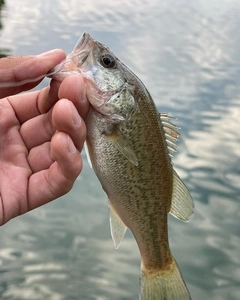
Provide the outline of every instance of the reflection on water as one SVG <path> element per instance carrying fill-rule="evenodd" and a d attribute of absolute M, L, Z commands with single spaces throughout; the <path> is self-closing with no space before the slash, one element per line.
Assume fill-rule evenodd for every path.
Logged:
<path fill-rule="evenodd" d="M 26 226 L 32 221 L 27 221 L 17 233 L 16 230 L 13 236 L 7 238 L 7 231 L 2 233 L 4 237 L 4 244 L 9 244 L 8 248 L 3 248 L 0 252 L 0 258 L 2 266 L 1 271 L 1 299 L 45 299 L 93 299 L 111 299 L 115 293 L 119 299 L 129 299 L 137 297 L 138 282 L 137 278 L 138 274 L 138 257 L 134 258 L 137 249 L 133 239 L 126 239 L 124 242 L 124 249 L 119 254 L 114 250 L 112 241 L 108 238 L 108 231 L 105 237 L 97 232 L 103 229 L 96 228 L 91 232 L 80 235 L 81 229 L 75 228 L 77 215 L 71 212 L 73 208 L 65 211 L 65 220 L 62 209 L 53 210 L 45 209 L 41 216 L 34 216 L 35 212 L 33 212 L 33 220 L 39 224 L 43 223 L 47 226 L 43 226 L 39 232 L 39 226 L 37 226 L 30 231 Z M 78 213 L 86 224 L 90 218 L 84 214 Z M 133 265 L 129 269 L 129 257 L 131 257 Z M 129 282 L 133 283 L 129 289 Z M 24 244 L 24 251 L 21 250 Z M 96 223 L 102 224 L 98 220 Z"/>
<path fill-rule="evenodd" d="M 121 60 L 125 63 L 141 78 L 152 94 L 160 111 L 169 112 L 178 119 L 177 124 L 182 128 L 179 148 L 174 161 L 175 167 L 190 189 L 195 200 L 196 210 L 195 218 L 188 225 L 169 217 L 169 228 L 171 249 L 179 264 L 194 300 L 202 299 L 225 300 L 239 300 L 240 271 L 240 225 L 239 188 L 240 98 L 239 77 L 240 67 L 239 2 L 234 0 L 206 1 L 152 1 L 148 3 L 140 0 L 128 1 L 80 1 L 76 0 L 62 1 L 13 0 L 6 2 L 1 20 L 3 27 L 1 31 L 0 49 L 10 49 L 15 54 L 34 54 L 58 47 L 70 52 L 83 31 L 89 31 L 93 37 L 109 46 Z M 109 231 L 107 201 L 92 171 L 88 166 L 84 154 L 84 169 L 71 192 L 57 201 L 10 222 L 0 229 L 0 299 L 95 299 L 99 300 L 118 299 L 138 299 L 139 254 L 134 240 L 129 232 L 118 251 L 114 250 Z"/>

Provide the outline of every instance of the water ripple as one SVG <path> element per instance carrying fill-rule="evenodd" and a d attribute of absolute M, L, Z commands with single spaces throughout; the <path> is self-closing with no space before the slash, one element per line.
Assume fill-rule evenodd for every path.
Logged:
<path fill-rule="evenodd" d="M 11 0 L 7 2 L 4 10 L 1 34 L 0 49 L 11 49 L 14 54 L 32 54 L 59 47 L 69 53 L 83 31 L 89 31 L 93 37 L 111 47 L 116 55 L 140 77 L 150 91 L 159 109 L 179 118 L 177 122 L 182 128 L 179 150 L 174 159 L 175 167 L 190 189 L 196 204 L 195 218 L 187 225 L 169 217 L 169 226 L 171 249 L 180 266 L 194 299 L 239 300 L 240 273 L 239 249 L 240 241 L 239 208 L 240 104 L 239 68 L 240 64 L 239 1 L 233 0 L 210 1 L 204 0 L 154 1 L 83 1 L 74 0 L 64 1 Z M 71 192 L 57 201 L 10 222 L 1 228 L 0 265 L 0 296 L 1 300 L 14 299 L 88 300 L 133 299 L 138 298 L 139 253 L 134 240 L 129 233 L 118 251 L 114 251 L 109 230 L 107 200 L 97 180 L 87 165 L 84 155 L 84 169 Z"/>

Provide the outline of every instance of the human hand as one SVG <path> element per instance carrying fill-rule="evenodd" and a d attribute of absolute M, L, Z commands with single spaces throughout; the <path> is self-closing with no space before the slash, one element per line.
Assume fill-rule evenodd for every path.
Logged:
<path fill-rule="evenodd" d="M 55 49 L 35 56 L 31 55 L 27 56 L 10 56 L 0 59 L 0 98 L 19 93 L 23 91 L 29 90 L 36 86 L 45 76 L 49 70 L 60 62 L 66 57 L 64 51 L 60 49 Z"/>
<path fill-rule="evenodd" d="M 62 83 L 52 80 L 50 86 L 41 90 L 4 98 L 0 100 L 0 226 L 15 217 L 55 199 L 68 192 L 82 169 L 82 162 L 80 153 L 85 139 L 86 131 L 83 119 L 88 112 L 88 104 L 83 83 L 81 77 L 76 74 L 65 78 Z M 22 69 L 25 73 L 25 78 L 35 78 L 47 72 L 64 58 L 63 52 L 59 51 L 54 54 L 41 59 L 31 58 L 32 72 Z M 15 93 L 35 86 L 39 81 L 15 87 L 11 90 L 7 87 L 1 91 L 5 96 L 11 92 Z M 17 78 L 15 74 L 4 82 L 11 82 Z M 42 65 L 40 70 L 35 70 L 40 61 Z M 28 60 L 23 59 L 22 64 L 26 66 Z"/>

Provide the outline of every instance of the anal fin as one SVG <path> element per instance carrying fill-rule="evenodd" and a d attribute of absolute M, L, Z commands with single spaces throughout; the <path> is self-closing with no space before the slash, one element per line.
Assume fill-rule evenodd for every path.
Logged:
<path fill-rule="evenodd" d="M 111 234 L 114 244 L 115 249 L 117 249 L 120 245 L 120 244 L 124 237 L 127 228 L 118 215 L 114 209 L 109 200 L 110 216 L 110 226 Z"/>

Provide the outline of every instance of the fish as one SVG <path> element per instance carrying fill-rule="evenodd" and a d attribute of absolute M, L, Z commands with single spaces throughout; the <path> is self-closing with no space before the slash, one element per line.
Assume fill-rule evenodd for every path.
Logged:
<path fill-rule="evenodd" d="M 170 116 L 165 113 L 159 113 L 150 93 L 141 81 L 127 66 L 122 63 L 108 47 L 93 39 L 86 31 L 80 39 L 74 49 L 63 62 L 50 71 L 52 77 L 60 80 L 65 76 L 76 73 L 83 77 L 90 108 L 86 119 L 87 135 L 86 142 L 88 159 L 104 190 L 107 195 L 110 212 L 110 229 L 115 248 L 118 248 L 128 227 L 131 230 L 138 246 L 141 258 L 141 265 L 139 299 L 144 300 L 190 300 L 191 297 L 176 261 L 170 251 L 168 235 L 168 213 L 181 220 L 187 222 L 194 213 L 194 205 L 193 200 L 187 188 L 173 168 L 172 154 L 176 149 L 176 145 L 179 135 L 177 126 L 173 124 Z"/>

